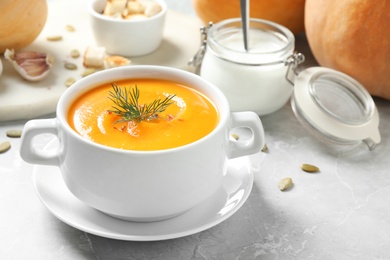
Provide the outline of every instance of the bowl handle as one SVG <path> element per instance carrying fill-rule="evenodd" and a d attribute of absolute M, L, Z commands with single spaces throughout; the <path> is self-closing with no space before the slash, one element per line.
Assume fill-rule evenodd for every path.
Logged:
<path fill-rule="evenodd" d="M 57 119 L 41 119 L 37 120 L 31 120 L 26 123 L 24 127 L 21 141 L 20 154 L 21 158 L 28 163 L 60 166 L 60 150 L 56 151 L 56 152 L 40 150 L 35 147 L 33 142 L 35 137 L 41 134 L 50 133 L 58 136 Z"/>
<path fill-rule="evenodd" d="M 232 112 L 230 117 L 231 125 L 231 129 L 238 127 L 249 128 L 252 134 L 250 138 L 246 140 L 229 140 L 229 145 L 227 151 L 227 157 L 230 159 L 242 156 L 253 154 L 259 152 L 264 147 L 265 141 L 265 136 L 263 126 L 259 117 L 256 113 L 247 111 L 249 112 Z"/>

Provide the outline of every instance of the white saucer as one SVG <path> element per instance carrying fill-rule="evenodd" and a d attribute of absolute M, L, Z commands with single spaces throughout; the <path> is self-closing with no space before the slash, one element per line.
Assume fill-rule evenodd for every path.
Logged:
<path fill-rule="evenodd" d="M 130 222 L 117 219 L 104 214 L 86 205 L 76 198 L 67 188 L 63 181 L 58 167 L 48 166 L 35 166 L 33 174 L 33 182 L 39 197 L 52 214 L 62 221 L 75 228 L 96 235 L 114 239 L 134 241 L 150 241 L 170 239 L 181 237 L 197 233 L 210 228 L 222 222 L 234 214 L 244 203 L 247 199 L 251 191 L 253 184 L 253 171 L 249 157 L 241 157 L 229 161 L 227 174 L 223 181 L 223 185 L 211 198 L 183 214 L 174 218 L 157 222 L 144 223 Z"/>

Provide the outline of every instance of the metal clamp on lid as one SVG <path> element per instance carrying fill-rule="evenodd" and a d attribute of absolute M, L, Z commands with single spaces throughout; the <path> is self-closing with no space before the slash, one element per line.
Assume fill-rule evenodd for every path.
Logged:
<path fill-rule="evenodd" d="M 305 56 L 301 53 L 295 52 L 285 60 L 284 64 L 289 67 L 288 68 L 285 77 L 286 80 L 293 85 L 294 85 L 294 79 L 298 74 L 297 69 L 298 65 L 304 62 L 305 60 Z M 290 79 L 290 75 L 293 74 L 294 78 L 292 79 Z"/>
<path fill-rule="evenodd" d="M 191 66 L 195 67 L 195 73 L 198 74 L 199 74 L 202 61 L 206 51 L 207 43 L 207 37 L 209 29 L 213 26 L 213 23 L 211 21 L 207 27 L 203 26 L 200 28 L 200 32 L 201 44 L 199 49 L 195 55 L 194 56 L 194 57 L 189 60 L 188 65 Z"/>

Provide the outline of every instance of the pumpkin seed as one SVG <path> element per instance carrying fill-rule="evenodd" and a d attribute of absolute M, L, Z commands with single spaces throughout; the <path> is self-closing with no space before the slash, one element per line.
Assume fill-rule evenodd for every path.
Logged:
<path fill-rule="evenodd" d="M 62 36 L 58 35 L 54 35 L 52 36 L 48 36 L 46 39 L 49 41 L 58 41 L 62 40 Z"/>
<path fill-rule="evenodd" d="M 268 152 L 268 147 L 265 143 L 261 151 L 264 152 Z"/>
<path fill-rule="evenodd" d="M 93 68 L 92 68 L 88 68 L 84 70 L 81 74 L 82 77 L 85 77 L 96 72 L 98 70 Z"/>
<path fill-rule="evenodd" d="M 284 191 L 290 188 L 293 184 L 292 179 L 290 178 L 283 178 L 283 179 L 279 181 L 278 185 L 280 190 L 283 191 Z"/>
<path fill-rule="evenodd" d="M 6 133 L 7 136 L 13 138 L 17 138 L 21 137 L 22 134 L 22 130 L 12 129 L 13 130 L 8 130 Z"/>
<path fill-rule="evenodd" d="M 302 164 L 301 167 L 302 170 L 306 172 L 313 173 L 318 172 L 319 170 L 319 168 L 313 165 L 309 164 Z"/>
<path fill-rule="evenodd" d="M 236 140 L 240 139 L 239 138 L 239 135 L 234 133 L 230 135 L 230 136 Z"/>
<path fill-rule="evenodd" d="M 66 25 L 66 27 L 65 27 L 67 31 L 72 32 L 76 31 L 75 30 L 75 27 L 71 25 Z"/>
<path fill-rule="evenodd" d="M 7 151 L 11 148 L 11 146 L 10 142 L 6 141 L 1 143 L 0 144 L 0 153 L 3 153 Z"/>
<path fill-rule="evenodd" d="M 77 70 L 77 68 L 78 68 L 76 64 L 72 63 L 65 63 L 64 67 L 69 70 Z"/>
<path fill-rule="evenodd" d="M 80 52 L 76 49 L 72 50 L 70 54 L 72 58 L 78 58 L 80 56 Z"/>
<path fill-rule="evenodd" d="M 68 78 L 65 82 L 65 86 L 68 87 L 69 87 L 75 83 L 77 81 L 73 78 L 72 77 Z"/>

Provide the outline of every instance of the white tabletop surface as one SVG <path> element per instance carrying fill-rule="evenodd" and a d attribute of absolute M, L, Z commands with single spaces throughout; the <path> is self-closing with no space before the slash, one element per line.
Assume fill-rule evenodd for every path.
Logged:
<path fill-rule="evenodd" d="M 258 157 L 261 162 L 255 163 L 253 188 L 246 203 L 232 216 L 220 224 L 202 232 L 188 236 L 169 240 L 149 242 L 135 242 L 110 239 L 90 234 L 71 227 L 58 219 L 49 212 L 36 195 L 32 180 L 34 165 L 27 164 L 19 156 L 20 139 L 6 137 L 6 131 L 10 129 L 22 129 L 25 121 L 0 122 L 0 142 L 10 141 L 12 146 L 10 150 L 0 155 L 0 259 L 67 259 L 71 260 L 86 259 L 179 259 L 187 260 L 216 259 L 390 259 L 390 253 L 390 101 L 375 99 L 379 112 L 382 141 L 372 152 L 363 146 L 358 150 L 348 153 L 341 153 L 321 143 L 306 132 L 298 122 L 288 104 L 280 110 L 272 114 L 261 118 L 266 132 L 266 142 L 270 151 Z M 168 5 L 173 9 L 194 15 L 190 0 L 182 1 L 168 0 Z M 293 189 L 281 193 L 277 186 L 278 181 L 285 177 L 291 177 L 294 182 Z M 320 172 L 315 174 L 304 173 L 299 168 L 302 163 L 311 163 L 321 168 Z M 43 147 L 51 137 L 45 135 L 36 142 L 37 146 Z M 307 52 L 303 39 L 298 39 L 297 50 Z"/>

